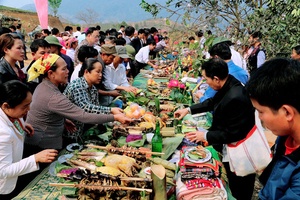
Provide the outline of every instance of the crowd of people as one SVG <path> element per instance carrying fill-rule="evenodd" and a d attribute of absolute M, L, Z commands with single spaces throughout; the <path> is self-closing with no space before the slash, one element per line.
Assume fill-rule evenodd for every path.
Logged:
<path fill-rule="evenodd" d="M 76 27 L 76 33 L 71 26 L 66 26 L 64 32 L 60 32 L 57 28 L 45 29 L 35 35 L 30 47 L 32 60 L 28 66 L 24 66 L 24 60 L 26 55 L 24 37 L 18 32 L 16 27 L 0 27 L 0 124 L 0 178 L 0 199 L 10 199 L 18 194 L 29 181 L 50 163 L 55 160 L 60 150 L 73 142 L 83 142 L 82 135 L 93 125 L 116 121 L 123 124 L 133 121 L 123 113 L 123 102 L 115 98 L 121 95 L 121 91 L 137 93 L 137 88 L 131 85 L 129 78 L 133 78 L 147 65 L 155 69 L 159 67 L 152 60 L 163 50 L 174 50 L 167 32 L 159 30 L 154 27 L 136 30 L 131 26 L 121 26 L 119 30 L 113 28 L 103 32 L 100 26 L 88 27 L 82 32 L 80 27 Z M 242 54 L 235 50 L 230 38 L 216 37 L 209 49 L 204 41 L 213 33 L 198 31 L 195 35 L 188 38 L 190 50 L 199 49 L 208 60 L 201 67 L 202 78 L 206 81 L 207 87 L 195 93 L 195 105 L 175 112 L 174 116 L 181 119 L 188 113 L 194 114 L 209 111 L 213 112 L 213 123 L 208 132 L 199 131 L 187 133 L 185 138 L 196 143 L 206 141 L 223 155 L 223 165 L 226 170 L 232 195 L 238 200 L 251 199 L 254 187 L 255 173 L 242 177 L 231 172 L 224 145 L 244 139 L 255 124 L 255 108 L 258 112 L 264 126 L 278 136 L 274 158 L 261 177 L 262 182 L 265 186 L 258 195 L 262 199 L 278 199 L 283 198 L 296 199 L 300 196 L 299 179 L 299 155 L 300 139 L 299 130 L 300 94 L 296 91 L 300 84 L 300 46 L 292 47 L 291 59 L 274 58 L 266 62 L 266 53 L 261 44 L 262 35 L 259 31 L 249 34 L 248 47 Z"/>

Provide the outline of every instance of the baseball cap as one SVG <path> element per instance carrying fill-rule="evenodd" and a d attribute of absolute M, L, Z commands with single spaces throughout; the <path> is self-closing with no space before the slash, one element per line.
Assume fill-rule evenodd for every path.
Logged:
<path fill-rule="evenodd" d="M 111 54 L 115 56 L 118 56 L 116 49 L 117 48 L 113 45 L 109 44 L 105 44 L 101 46 L 101 53 L 107 54 L 111 55 Z"/>
<path fill-rule="evenodd" d="M 55 36 L 48 36 L 44 38 L 46 39 L 45 40 L 51 45 L 56 45 L 62 47 L 62 46 L 59 41 Z"/>
<path fill-rule="evenodd" d="M 227 38 L 223 37 L 218 37 L 214 38 L 214 39 L 212 43 L 212 47 L 213 46 L 220 43 L 225 42 L 231 42 L 231 40 Z"/>
<path fill-rule="evenodd" d="M 135 58 L 136 52 L 134 48 L 130 45 L 126 44 L 128 45 L 125 45 L 126 51 L 127 51 L 127 55 L 128 55 L 130 59 L 134 60 Z"/>
<path fill-rule="evenodd" d="M 128 54 L 127 56 L 127 51 L 125 46 L 118 45 L 116 46 L 115 46 L 118 56 L 122 58 L 129 58 Z"/>

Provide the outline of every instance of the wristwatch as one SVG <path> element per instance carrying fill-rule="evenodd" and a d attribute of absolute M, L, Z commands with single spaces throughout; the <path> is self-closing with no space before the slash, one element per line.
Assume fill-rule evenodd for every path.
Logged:
<path fill-rule="evenodd" d="M 187 107 L 188 113 L 191 114 L 191 110 L 190 107 Z"/>

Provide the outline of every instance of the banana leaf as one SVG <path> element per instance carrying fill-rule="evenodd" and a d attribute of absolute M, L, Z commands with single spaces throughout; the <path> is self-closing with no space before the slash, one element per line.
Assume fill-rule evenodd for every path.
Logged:
<path fill-rule="evenodd" d="M 144 146 L 144 144 L 146 140 L 146 135 L 143 135 L 143 138 L 140 140 L 138 140 L 130 142 L 127 143 L 126 141 L 126 137 L 122 136 L 117 140 L 117 141 L 119 145 L 120 146 L 124 146 L 126 144 L 129 146 L 136 147 L 140 147 Z"/>

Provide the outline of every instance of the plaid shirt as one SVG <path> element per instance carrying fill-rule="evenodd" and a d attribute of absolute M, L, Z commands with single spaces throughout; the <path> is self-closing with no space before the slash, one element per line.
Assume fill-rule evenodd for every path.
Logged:
<path fill-rule="evenodd" d="M 73 103 L 83 109 L 87 112 L 92 113 L 103 114 L 107 114 L 111 113 L 111 108 L 109 107 L 102 106 L 99 104 L 99 100 L 98 91 L 94 85 L 90 88 L 84 77 L 80 77 L 71 82 L 66 88 L 64 92 L 64 95 Z M 76 138 L 77 140 L 79 136 L 83 134 L 83 130 L 84 124 L 78 121 L 74 121 L 75 125 L 76 125 L 77 131 L 74 133 L 68 133 L 67 137 Z"/>

